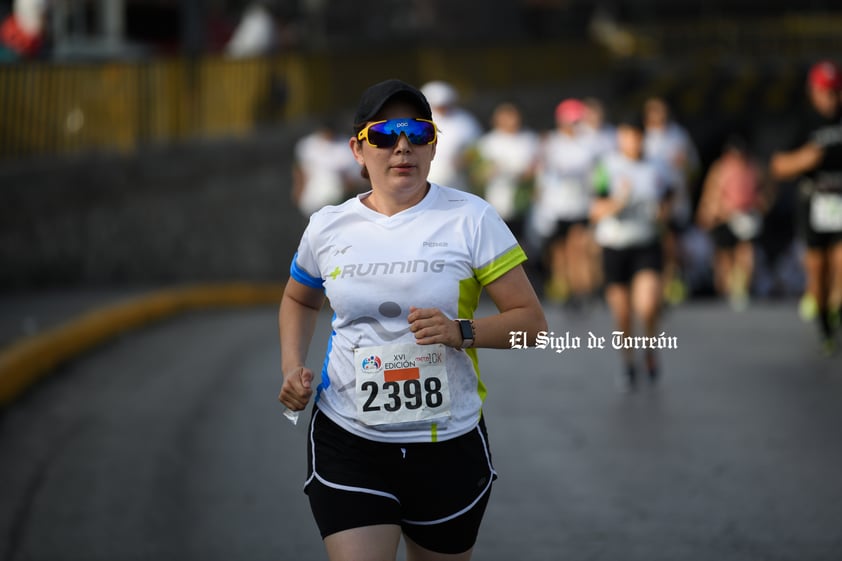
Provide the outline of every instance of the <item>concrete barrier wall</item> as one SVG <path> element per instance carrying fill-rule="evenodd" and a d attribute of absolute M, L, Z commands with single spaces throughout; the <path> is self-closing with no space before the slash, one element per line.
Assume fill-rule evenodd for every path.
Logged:
<path fill-rule="evenodd" d="M 93 155 L 10 163 L 0 166 L 2 201 L 0 208 L 0 289 L 49 286 L 144 284 L 218 280 L 285 281 L 290 259 L 306 221 L 290 203 L 290 162 L 294 140 L 308 128 L 303 124 L 234 141 L 193 142 L 127 155 Z"/>

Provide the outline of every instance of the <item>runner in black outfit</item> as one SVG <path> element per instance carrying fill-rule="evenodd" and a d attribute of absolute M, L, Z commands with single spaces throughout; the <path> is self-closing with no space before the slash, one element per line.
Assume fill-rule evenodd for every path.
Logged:
<path fill-rule="evenodd" d="M 836 349 L 835 332 L 839 327 L 840 308 L 842 304 L 842 97 L 842 71 L 837 64 L 829 61 L 821 61 L 813 66 L 808 74 L 807 88 L 810 101 L 814 111 L 809 118 L 795 148 L 789 151 L 773 154 L 770 164 L 772 175 L 779 180 L 799 179 L 799 218 L 802 234 L 807 247 L 804 261 L 807 287 L 799 309 L 803 320 L 818 320 L 822 346 L 825 353 L 832 354 Z"/>

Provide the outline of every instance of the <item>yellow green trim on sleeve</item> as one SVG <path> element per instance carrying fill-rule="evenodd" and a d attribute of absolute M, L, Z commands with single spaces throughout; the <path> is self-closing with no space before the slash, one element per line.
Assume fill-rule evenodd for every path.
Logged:
<path fill-rule="evenodd" d="M 489 284 L 528 259 L 520 245 L 516 245 L 500 256 L 479 269 L 474 270 L 475 277 L 462 279 L 459 284 L 458 318 L 472 319 L 479 303 L 482 287 Z M 477 352 L 475 348 L 469 348 L 464 351 L 470 358 L 477 376 L 477 394 L 483 404 L 487 396 L 487 389 L 481 377 Z M 438 437 L 434 429 L 432 436 L 433 440 Z"/>
<path fill-rule="evenodd" d="M 480 372 L 477 350 L 474 348 L 469 348 L 465 350 L 466 354 L 470 357 L 474 367 L 474 369 L 477 374 L 477 393 L 483 405 L 489 392 L 482 379 Z"/>
<path fill-rule="evenodd" d="M 457 308 L 457 318 L 470 319 L 474 317 L 474 313 L 479 303 L 482 287 L 475 277 L 459 280 L 459 298 Z"/>
<path fill-rule="evenodd" d="M 527 257 L 524 251 L 519 245 L 515 245 L 509 250 L 501 255 L 497 258 L 480 268 L 475 270 L 475 275 L 480 284 L 484 286 L 489 284 L 518 265 L 526 261 Z"/>
<path fill-rule="evenodd" d="M 469 319 L 473 319 L 475 310 L 477 309 L 482 289 L 482 286 L 475 277 L 459 280 L 458 318 Z M 487 396 L 487 389 L 481 377 L 477 351 L 475 348 L 469 348 L 464 351 L 470 358 L 477 377 L 477 394 L 483 404 Z M 433 438 L 437 438 L 436 426 L 434 427 Z"/>

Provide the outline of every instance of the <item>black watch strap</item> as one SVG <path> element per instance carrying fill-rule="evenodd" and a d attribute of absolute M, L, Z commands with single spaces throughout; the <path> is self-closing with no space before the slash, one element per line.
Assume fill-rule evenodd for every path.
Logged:
<path fill-rule="evenodd" d="M 473 346 L 475 341 L 475 334 L 472 320 L 468 319 L 457 319 L 456 321 L 459 326 L 462 339 L 462 343 L 461 348 L 468 348 Z"/>

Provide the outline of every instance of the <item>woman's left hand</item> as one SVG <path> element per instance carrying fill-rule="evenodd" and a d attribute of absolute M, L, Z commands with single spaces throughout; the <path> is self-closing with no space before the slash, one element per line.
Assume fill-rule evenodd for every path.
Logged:
<path fill-rule="evenodd" d="M 462 342 L 462 337 L 457 323 L 443 314 L 438 308 L 422 308 L 410 307 L 410 312 L 407 317 L 410 328 L 416 339 L 416 343 L 421 345 L 436 344 L 440 343 L 452 347 L 461 348 Z"/>

